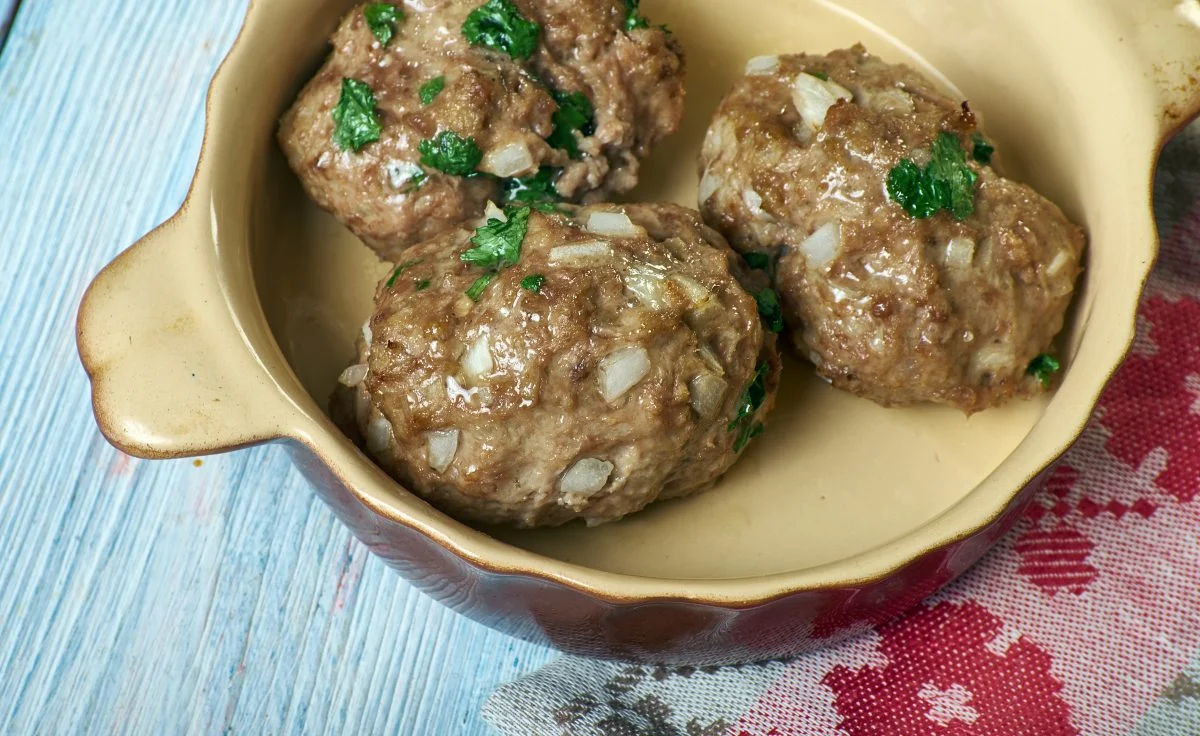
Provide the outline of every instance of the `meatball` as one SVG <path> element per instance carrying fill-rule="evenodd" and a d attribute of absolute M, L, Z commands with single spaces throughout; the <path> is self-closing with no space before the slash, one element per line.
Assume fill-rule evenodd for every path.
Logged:
<path fill-rule="evenodd" d="M 774 404 L 780 366 L 774 335 L 762 327 L 755 301 L 738 282 L 743 266 L 721 236 L 704 225 L 697 212 L 672 205 L 572 207 L 567 215 L 510 206 L 477 230 L 459 229 L 410 249 L 394 274 L 378 288 L 375 312 L 365 327 L 358 362 L 343 374 L 333 414 L 388 473 L 435 505 L 464 520 L 529 527 L 561 524 L 580 517 L 593 524 L 617 520 L 657 500 L 681 497 L 710 488 L 763 428 L 764 417 Z M 483 248 L 508 248 L 500 265 L 477 266 Z"/>
<path fill-rule="evenodd" d="M 1038 379 L 1026 370 L 1048 349 L 1062 326 L 1079 271 L 1085 236 L 1055 205 L 1027 186 L 1002 177 L 991 165 L 992 145 L 980 134 L 972 111 L 908 67 L 885 64 L 858 46 L 823 56 L 803 55 L 756 58 L 718 109 L 701 153 L 701 208 L 706 219 L 754 264 L 769 264 L 794 344 L 833 385 L 888 406 L 934 401 L 974 412 L 1041 389 Z"/>
<path fill-rule="evenodd" d="M 505 198 L 599 202 L 636 185 L 640 161 L 654 145 L 678 128 L 683 113 L 684 69 L 681 49 L 665 29 L 650 26 L 621 0 L 441 0 L 437 2 L 396 4 L 380 21 L 377 4 L 362 5 L 347 15 L 333 37 L 333 53 L 282 119 L 278 140 L 309 196 L 387 259 L 398 260 L 409 245 L 436 237 L 482 215 L 486 202 Z"/>

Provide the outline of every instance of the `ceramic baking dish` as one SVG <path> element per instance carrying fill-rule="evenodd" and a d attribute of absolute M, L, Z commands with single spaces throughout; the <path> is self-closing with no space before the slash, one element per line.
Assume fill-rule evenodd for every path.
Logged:
<path fill-rule="evenodd" d="M 1087 270 L 1060 347 L 1067 369 L 1054 395 L 969 417 L 938 407 L 886 410 L 824 386 L 798 361 L 785 365 L 785 388 L 768 432 L 709 495 L 663 504 L 614 525 L 525 532 L 472 528 L 443 515 L 389 479 L 334 427 L 324 410 L 338 374 L 353 356 L 353 338 L 369 311 L 373 284 L 389 267 L 306 200 L 273 141 L 276 120 L 327 52 L 326 40 L 350 1 L 254 0 L 243 31 L 212 85 L 203 153 L 190 194 L 179 214 L 117 258 L 95 279 L 80 308 L 77 343 L 93 385 L 95 415 L 106 437 L 127 453 L 156 459 L 199 455 L 280 441 L 340 518 L 378 555 L 433 597 L 490 626 L 578 653 L 664 662 L 727 663 L 790 655 L 870 625 L 915 603 L 969 567 L 1014 523 L 1040 479 L 1075 441 L 1132 340 L 1138 299 L 1157 250 L 1149 189 L 1160 145 L 1200 106 L 1200 2 L 1167 0 L 815 1 L 646 0 L 644 11 L 673 28 L 690 55 L 686 128 L 651 158 L 643 184 L 629 199 L 696 203 L 696 154 L 711 112 L 750 56 L 768 53 L 827 50 L 860 41 L 887 60 L 907 62 L 936 75 L 972 102 L 1004 156 L 1008 171 L 1056 200 L 1090 235 Z"/>

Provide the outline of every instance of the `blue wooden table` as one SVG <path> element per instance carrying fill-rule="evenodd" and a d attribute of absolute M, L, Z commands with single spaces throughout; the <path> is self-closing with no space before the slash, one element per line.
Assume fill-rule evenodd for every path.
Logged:
<path fill-rule="evenodd" d="M 184 196 L 198 155 L 203 129 L 203 99 L 210 78 L 238 32 L 247 0 L 0 0 L 0 481 L 0 733 L 372 733 L 452 736 L 490 733 L 477 712 L 492 688 L 551 659 L 554 653 L 492 632 L 430 602 L 367 553 L 317 500 L 279 448 L 261 448 L 198 462 L 144 462 L 121 455 L 103 440 L 92 421 L 86 380 L 75 356 L 74 315 L 87 282 L 109 259 L 176 210 Z"/>

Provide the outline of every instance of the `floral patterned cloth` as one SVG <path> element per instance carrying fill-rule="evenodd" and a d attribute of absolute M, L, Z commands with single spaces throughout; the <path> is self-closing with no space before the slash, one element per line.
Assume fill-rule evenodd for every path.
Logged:
<path fill-rule="evenodd" d="M 1200 165 L 1200 126 L 1193 126 L 1167 148 L 1155 187 L 1163 253 L 1143 301 L 1135 347 L 1104 396 L 1083 438 L 1057 469 L 1019 525 L 973 570 L 911 612 L 854 640 L 786 662 L 719 668 L 665 668 L 564 658 L 492 695 L 484 717 L 507 736 L 1102 736 L 1200 736 Z"/>

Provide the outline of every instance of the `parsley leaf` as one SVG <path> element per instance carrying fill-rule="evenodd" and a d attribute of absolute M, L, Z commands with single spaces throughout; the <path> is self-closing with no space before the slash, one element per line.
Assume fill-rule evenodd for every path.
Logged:
<path fill-rule="evenodd" d="M 784 322 L 781 304 L 777 294 L 772 288 L 766 288 L 754 294 L 760 315 L 768 329 L 774 333 L 781 333 L 784 328 Z"/>
<path fill-rule="evenodd" d="M 771 263 L 771 258 L 768 254 L 755 252 L 748 252 L 743 254 L 743 258 L 749 267 L 755 270 L 769 271 Z"/>
<path fill-rule="evenodd" d="M 446 84 L 445 76 L 438 76 L 430 80 L 420 87 L 419 92 L 419 97 L 423 105 L 429 105 L 436 99 L 445 88 Z"/>
<path fill-rule="evenodd" d="M 472 45 L 481 46 L 502 52 L 519 61 L 530 58 L 536 51 L 540 39 L 541 27 L 538 23 L 526 19 L 510 0 L 488 0 L 487 3 L 471 12 L 467 17 L 462 27 L 463 34 Z"/>
<path fill-rule="evenodd" d="M 553 184 L 560 172 L 558 168 L 542 166 L 533 176 L 522 178 L 507 178 L 502 180 L 501 203 L 505 205 L 515 202 L 532 203 L 561 202 L 561 198 Z"/>
<path fill-rule="evenodd" d="M 519 261 L 522 243 L 527 233 L 531 211 L 530 206 L 506 209 L 507 222 L 492 218 L 483 226 L 477 229 L 470 242 L 476 246 L 464 252 L 460 257 L 463 262 L 482 267 L 501 269 L 514 265 Z"/>
<path fill-rule="evenodd" d="M 445 130 L 438 134 L 434 138 L 421 141 L 417 148 L 421 154 L 421 163 L 454 176 L 468 176 L 475 172 L 483 157 L 482 152 L 472 138 L 459 136 L 455 131 Z"/>
<path fill-rule="evenodd" d="M 386 46 L 394 36 L 397 23 L 404 19 L 404 14 L 402 10 L 389 3 L 371 3 L 364 6 L 363 13 L 369 28 L 381 45 Z"/>
<path fill-rule="evenodd" d="M 546 280 L 544 276 L 537 274 L 525 277 L 520 284 L 522 288 L 535 293 L 539 293 Z"/>
<path fill-rule="evenodd" d="M 481 298 L 486 289 L 490 284 L 499 274 L 496 272 L 490 272 L 478 278 L 465 293 L 473 301 L 478 302 Z"/>
<path fill-rule="evenodd" d="M 752 439 L 762 434 L 765 427 L 760 423 L 754 421 L 755 414 L 765 401 L 766 397 L 766 380 L 770 366 L 767 361 L 761 360 L 757 365 L 754 377 L 743 392 L 738 404 L 738 411 L 733 420 L 728 424 L 728 431 L 737 433 L 734 444 L 734 451 L 740 453 Z"/>
<path fill-rule="evenodd" d="M 428 175 L 421 171 L 422 172 L 415 173 L 409 180 L 408 184 L 403 191 L 406 193 L 411 193 L 420 189 L 428 179 Z"/>
<path fill-rule="evenodd" d="M 421 279 L 415 281 L 415 290 L 418 292 L 422 291 L 430 287 L 431 283 L 430 279 Z"/>
<path fill-rule="evenodd" d="M 827 82 L 831 80 L 828 74 L 822 71 L 812 71 L 807 73 L 814 77 Z"/>
<path fill-rule="evenodd" d="M 423 259 L 414 259 L 402 263 L 396 268 L 386 284 L 386 288 L 392 288 L 401 274 L 405 271 L 417 265 L 423 263 Z"/>
<path fill-rule="evenodd" d="M 585 136 L 595 133 L 594 108 L 588 97 L 582 92 L 566 93 L 552 90 L 552 94 L 559 108 L 553 115 L 554 129 L 546 141 L 554 148 L 566 151 L 572 159 L 579 159 L 580 152 L 574 131 L 578 130 Z"/>
<path fill-rule="evenodd" d="M 627 15 L 625 23 L 625 31 L 632 31 L 641 28 L 645 28 L 649 26 L 648 20 L 641 15 L 639 10 L 640 0 L 625 0 L 625 4 L 627 11 Z"/>
<path fill-rule="evenodd" d="M 334 143 L 343 150 L 359 151 L 367 145 L 380 139 L 382 127 L 377 110 L 377 102 L 372 90 L 366 83 L 350 78 L 343 78 L 340 100 L 331 112 L 335 125 L 333 136 Z"/>
<path fill-rule="evenodd" d="M 1028 367 L 1027 374 L 1038 379 L 1044 388 L 1049 388 L 1052 382 L 1053 376 L 1061 370 L 1061 364 L 1057 359 L 1047 354 L 1041 354 L 1032 361 Z"/>
<path fill-rule="evenodd" d="M 522 243 L 528 231 L 529 221 L 532 209 L 528 206 L 517 208 L 509 208 L 505 210 L 506 222 L 493 218 L 477 230 L 471 241 L 475 247 L 462 253 L 459 259 L 469 264 L 491 269 L 490 272 L 479 278 L 465 293 L 474 301 L 479 301 L 487 287 L 499 274 L 500 270 L 515 265 L 520 259 Z"/>
<path fill-rule="evenodd" d="M 910 159 L 904 159 L 888 173 L 887 188 L 890 197 L 915 218 L 925 219 L 944 209 L 959 221 L 964 220 L 974 212 L 974 190 L 979 176 L 967 166 L 965 153 L 957 137 L 949 132 L 941 132 L 933 143 L 931 160 L 923 170 Z"/>
<path fill-rule="evenodd" d="M 980 163 L 986 165 L 990 165 L 992 157 L 996 149 L 981 133 L 977 132 L 972 135 L 973 148 L 972 155 L 975 160 Z"/>

